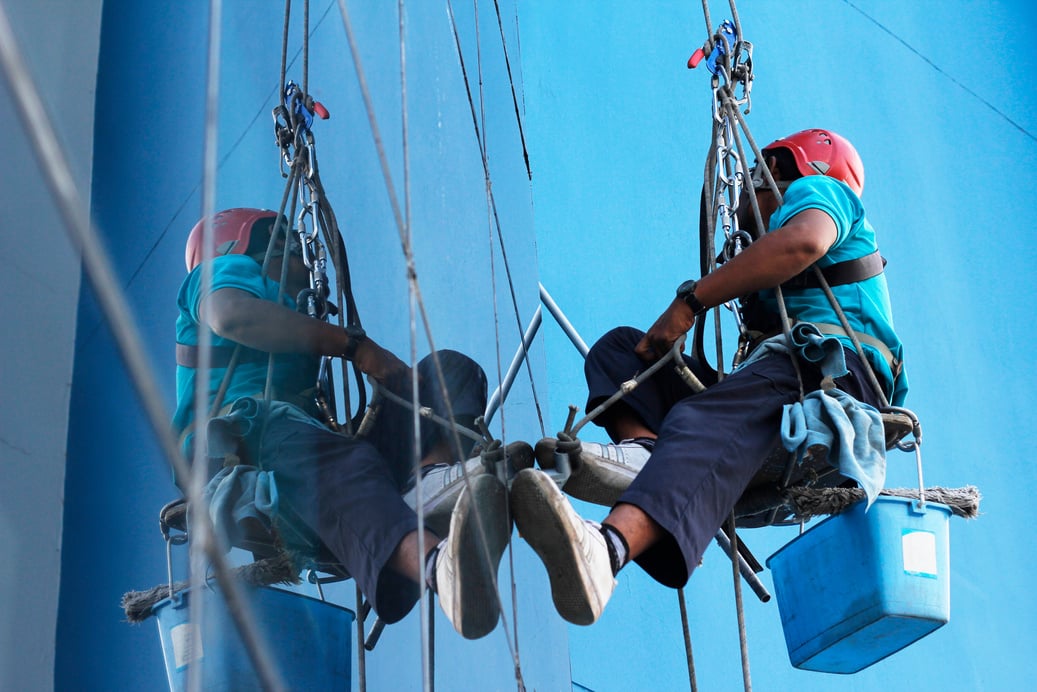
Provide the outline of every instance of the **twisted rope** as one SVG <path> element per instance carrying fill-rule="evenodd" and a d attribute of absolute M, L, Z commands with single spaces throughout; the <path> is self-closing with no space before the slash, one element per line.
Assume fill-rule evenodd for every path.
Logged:
<path fill-rule="evenodd" d="M 801 487 L 787 489 L 785 496 L 797 520 L 807 521 L 817 516 L 838 514 L 866 497 L 864 490 L 859 488 L 808 488 Z M 970 519 L 978 518 L 981 495 L 976 486 L 969 485 L 961 488 L 930 487 L 924 490 L 924 500 L 947 505 L 955 516 Z M 881 490 L 879 495 L 920 500 L 923 496 L 919 488 L 893 488 Z"/>

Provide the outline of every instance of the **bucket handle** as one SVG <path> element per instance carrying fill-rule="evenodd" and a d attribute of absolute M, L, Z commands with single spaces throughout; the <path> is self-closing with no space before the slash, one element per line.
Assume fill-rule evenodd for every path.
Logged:
<path fill-rule="evenodd" d="M 902 440 L 896 443 L 896 448 L 906 452 L 914 451 L 915 455 L 919 488 L 919 499 L 915 506 L 918 513 L 924 513 L 926 504 L 921 451 L 922 433 L 920 422 L 916 414 L 907 408 L 890 406 L 883 409 L 884 412 L 898 413 L 909 418 L 912 424 L 911 440 L 906 442 Z"/>

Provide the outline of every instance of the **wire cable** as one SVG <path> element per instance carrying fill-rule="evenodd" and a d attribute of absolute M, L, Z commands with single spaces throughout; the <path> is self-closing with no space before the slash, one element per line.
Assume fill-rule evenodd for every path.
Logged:
<path fill-rule="evenodd" d="M 519 336 L 536 411 L 542 436 L 546 434 L 546 430 L 541 407 L 534 380 L 526 346 L 521 340 L 523 329 L 514 284 L 503 235 L 503 231 L 491 186 L 489 193 L 490 203 L 508 283 Z M 447 10 L 454 36 L 456 48 L 468 98 L 476 139 L 479 144 L 485 179 L 490 180 L 489 166 L 486 149 L 483 145 L 474 99 L 471 89 L 456 22 L 451 1 L 447 0 Z"/>
<path fill-rule="evenodd" d="M 337 0 L 352 59 L 380 164 L 385 185 L 401 242 L 401 248 L 405 259 L 407 276 L 424 329 L 439 387 L 449 419 L 454 419 L 451 401 L 446 389 L 445 378 L 438 355 L 421 292 L 414 258 L 401 208 L 395 190 L 390 168 L 361 61 L 358 47 L 345 0 Z M 504 632 L 509 650 L 514 659 L 515 650 L 502 607 L 496 575 L 491 572 L 491 578 L 501 612 L 501 618 L 505 621 Z M 475 521 L 484 560 L 490 564 L 488 546 L 482 521 Z M 457 430 L 454 425 L 452 439 L 455 453 L 460 457 L 462 448 Z M 466 466 L 462 464 L 462 474 L 466 487 L 470 489 L 470 481 Z M 473 510 L 478 517 L 479 508 L 473 505 Z"/>
<path fill-rule="evenodd" d="M 843 0 L 844 3 L 874 24 L 882 31 L 898 42 L 940 74 L 998 115 L 1025 136 L 1037 142 L 1037 137 L 995 105 L 983 97 L 946 71 L 893 31 L 849 0 Z"/>

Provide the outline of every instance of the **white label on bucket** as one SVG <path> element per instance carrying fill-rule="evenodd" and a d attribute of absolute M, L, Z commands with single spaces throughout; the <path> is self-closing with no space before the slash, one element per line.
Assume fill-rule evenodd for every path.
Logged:
<path fill-rule="evenodd" d="M 171 629 L 170 633 L 176 669 L 178 670 L 203 657 L 202 643 L 197 627 L 189 622 L 176 626 Z"/>
<path fill-rule="evenodd" d="M 906 573 L 913 575 L 933 578 L 937 577 L 936 537 L 933 532 L 928 531 L 904 529 L 902 533 L 903 565 Z"/>

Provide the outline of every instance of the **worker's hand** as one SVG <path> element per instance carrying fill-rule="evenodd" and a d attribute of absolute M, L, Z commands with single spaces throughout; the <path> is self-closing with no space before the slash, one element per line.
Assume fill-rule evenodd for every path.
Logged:
<path fill-rule="evenodd" d="M 362 372 L 379 384 L 387 386 L 391 389 L 390 384 L 408 375 L 410 371 L 406 364 L 389 351 L 381 347 L 374 341 L 368 337 L 358 345 L 353 361 Z"/>
<path fill-rule="evenodd" d="M 653 362 L 666 355 L 680 337 L 688 332 L 694 324 L 695 316 L 690 307 L 683 301 L 679 299 L 675 299 L 666 310 L 655 322 L 635 348 L 635 353 L 643 360 L 647 362 Z"/>

